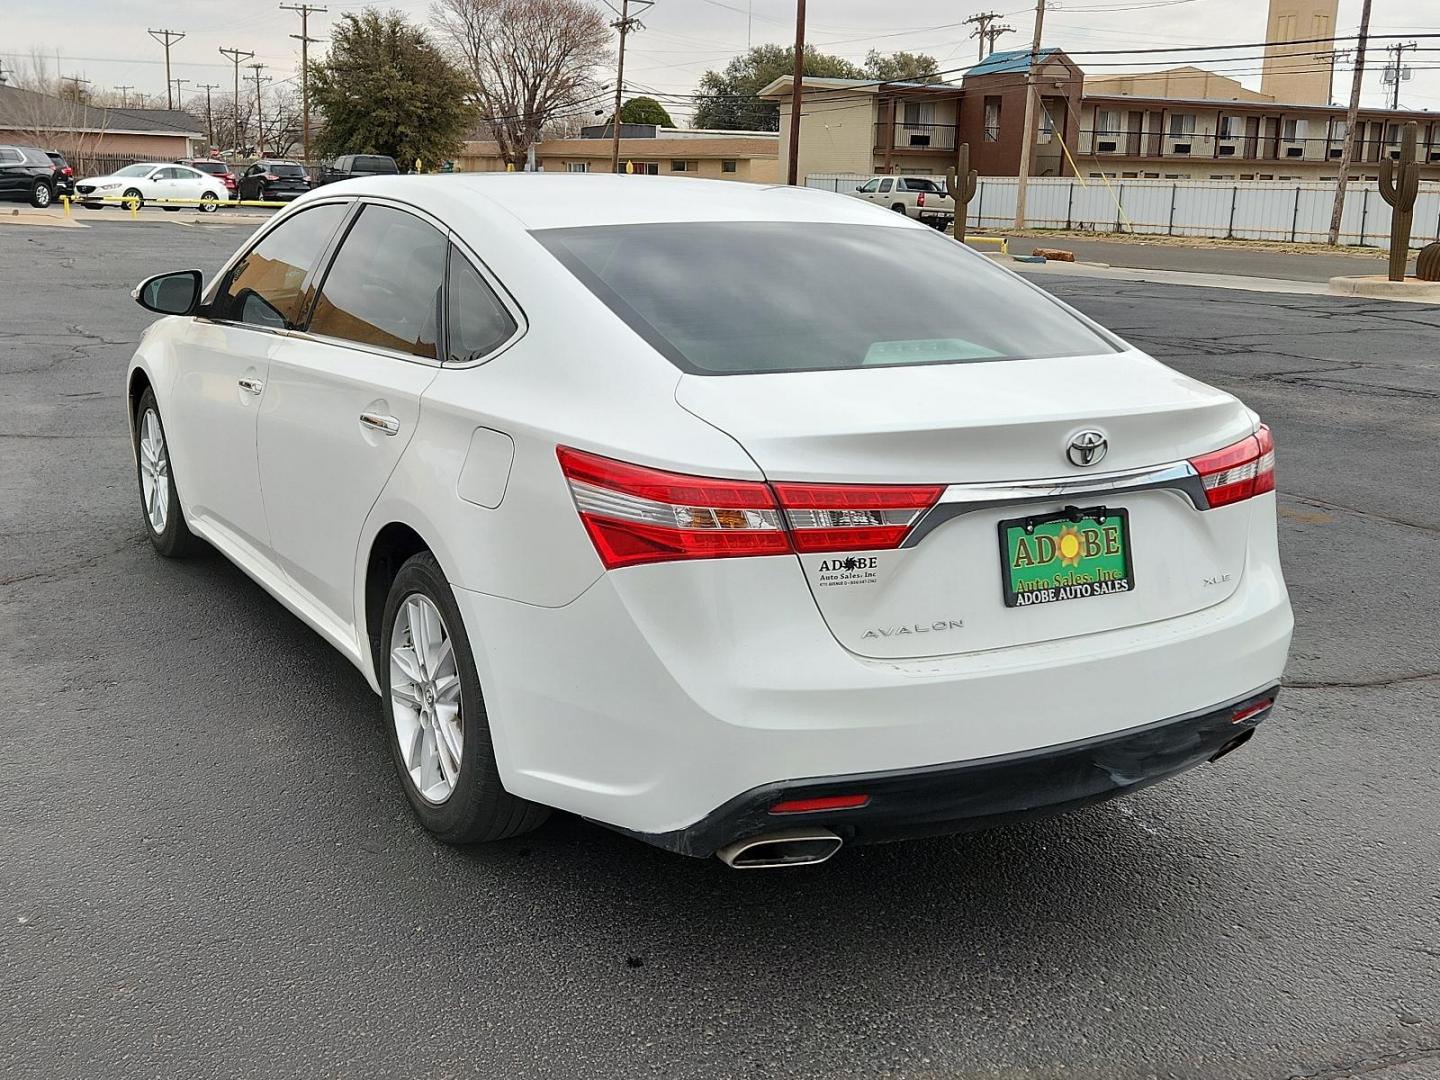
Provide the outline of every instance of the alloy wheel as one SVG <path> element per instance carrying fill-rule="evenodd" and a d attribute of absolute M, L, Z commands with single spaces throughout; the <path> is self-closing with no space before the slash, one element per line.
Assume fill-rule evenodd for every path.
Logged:
<path fill-rule="evenodd" d="M 441 613 L 431 600 L 419 592 L 406 597 L 397 613 L 390 637 L 390 691 L 393 719 L 403 764 L 417 792 L 427 803 L 442 804 L 451 796 L 459 779 L 464 741 L 461 687 L 454 647 Z"/>
<path fill-rule="evenodd" d="M 164 435 L 158 415 L 154 409 L 146 409 L 141 420 L 139 446 L 139 454 L 142 494 L 147 520 L 153 532 L 158 536 L 165 532 L 170 503 L 169 473 L 170 467 Z"/>

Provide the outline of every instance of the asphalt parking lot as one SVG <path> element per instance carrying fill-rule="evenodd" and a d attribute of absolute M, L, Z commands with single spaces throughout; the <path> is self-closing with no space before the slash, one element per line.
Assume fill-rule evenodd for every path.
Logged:
<path fill-rule="evenodd" d="M 1298 623 L 1286 694 L 1253 742 L 1220 764 L 1079 814 L 955 838 L 850 850 L 820 868 L 766 875 L 671 856 L 562 815 L 529 837 L 470 852 L 437 847 L 414 823 L 392 774 L 373 695 L 344 659 L 216 554 L 167 564 L 144 541 L 123 412 L 123 370 L 148 316 L 127 295 L 138 278 L 169 268 L 215 269 L 248 232 L 236 226 L 159 222 L 74 229 L 0 228 L 0 744 L 0 1077 L 952 1077 L 1215 1080 L 1440 1077 L 1440 585 L 1440 308 L 1052 276 L 1036 280 L 1177 368 L 1239 393 L 1277 432 L 1282 543 Z M 1124 694 L 1124 687 L 1076 685 L 1076 694 Z"/>

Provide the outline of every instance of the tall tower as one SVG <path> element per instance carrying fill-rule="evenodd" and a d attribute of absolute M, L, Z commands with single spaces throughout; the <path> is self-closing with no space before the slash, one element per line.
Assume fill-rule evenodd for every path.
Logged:
<path fill-rule="evenodd" d="M 1262 74 L 1261 91 L 1280 103 L 1305 104 L 1330 104 L 1331 61 L 1322 57 L 1335 49 L 1335 43 L 1311 39 L 1327 39 L 1335 34 L 1338 0 L 1270 0 L 1265 41 L 1272 42 L 1310 41 L 1310 44 L 1279 44 L 1266 47 Z"/>

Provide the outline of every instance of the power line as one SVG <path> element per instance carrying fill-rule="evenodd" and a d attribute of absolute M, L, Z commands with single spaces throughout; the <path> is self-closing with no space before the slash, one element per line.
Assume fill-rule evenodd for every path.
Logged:
<path fill-rule="evenodd" d="M 256 153 L 258 157 L 264 157 L 262 79 L 262 73 L 267 64 L 257 62 L 246 65 L 254 71 L 257 116 L 256 120 L 257 132 Z M 263 81 L 270 81 L 269 77 L 265 77 Z"/>
<path fill-rule="evenodd" d="M 245 51 L 231 47 L 221 47 L 218 51 L 232 61 L 234 72 L 234 96 L 233 100 L 234 122 L 232 137 L 234 144 L 231 151 L 238 152 L 243 141 L 243 135 L 241 131 L 240 118 L 239 67 L 244 60 L 252 59 L 256 54 L 252 51 Z"/>

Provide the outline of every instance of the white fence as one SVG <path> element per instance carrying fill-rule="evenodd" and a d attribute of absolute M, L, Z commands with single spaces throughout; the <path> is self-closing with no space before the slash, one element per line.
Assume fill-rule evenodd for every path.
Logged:
<path fill-rule="evenodd" d="M 1068 178 L 1035 178 L 1028 183 L 1026 221 L 1029 228 L 1301 242 L 1323 242 L 1327 239 L 1334 194 L 1333 182 L 1112 180 Z M 1349 183 L 1340 233 L 1340 243 L 1383 247 L 1389 244 L 1390 208 L 1380 196 L 1376 182 Z M 1013 227 L 1017 181 L 1014 177 L 983 177 L 969 206 L 968 229 L 1003 231 Z M 1412 246 L 1440 239 L 1440 183 L 1423 183 L 1415 205 Z M 849 191 L 869 177 L 846 174 L 807 175 L 806 185 L 833 191 Z"/>

